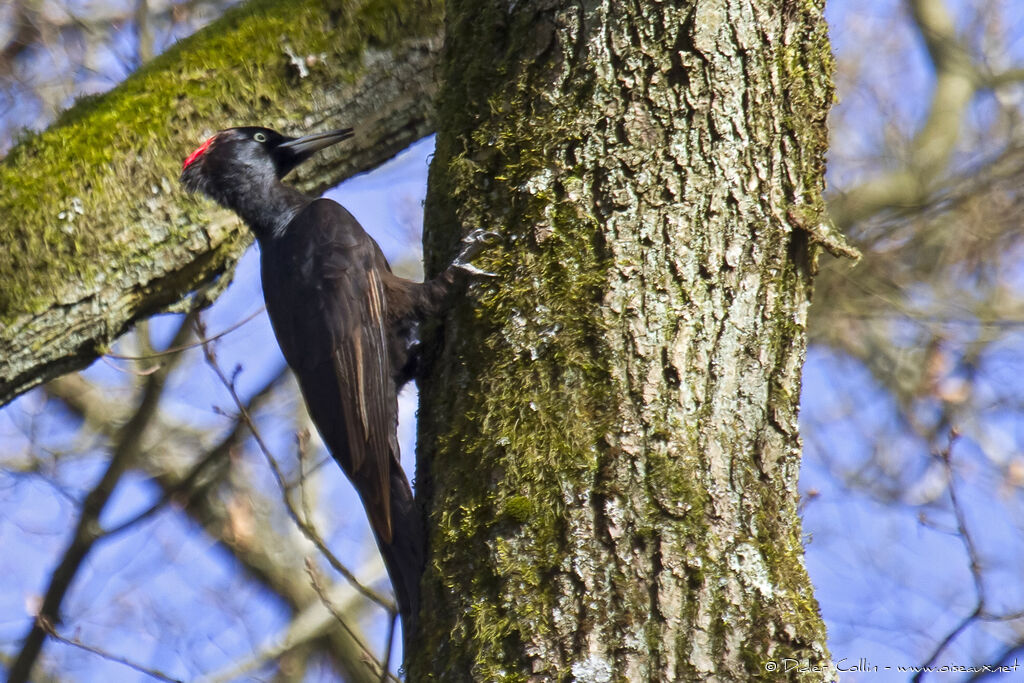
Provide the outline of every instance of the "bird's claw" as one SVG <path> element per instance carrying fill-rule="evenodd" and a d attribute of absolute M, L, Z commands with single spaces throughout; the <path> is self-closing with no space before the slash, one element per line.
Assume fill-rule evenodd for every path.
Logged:
<path fill-rule="evenodd" d="M 466 262 L 462 262 L 458 259 L 452 263 L 453 267 L 463 271 L 472 276 L 485 277 L 497 277 L 497 274 L 483 270 L 473 264 Z"/>
<path fill-rule="evenodd" d="M 476 228 L 463 238 L 462 242 L 473 242 L 482 241 L 487 242 L 495 240 L 500 236 L 496 231 L 490 231 L 483 228 Z"/>
<path fill-rule="evenodd" d="M 485 271 L 472 264 L 471 260 L 481 253 L 486 245 L 495 241 L 499 237 L 498 233 L 479 228 L 473 230 L 462 239 L 463 248 L 452 263 L 453 267 L 475 276 L 496 277 L 496 274 Z"/>
<path fill-rule="evenodd" d="M 473 230 L 462 239 L 463 249 L 463 253 L 474 249 L 476 254 L 481 250 L 485 244 L 491 243 L 497 240 L 500 235 L 496 232 L 486 230 L 482 228 L 477 228 Z"/>

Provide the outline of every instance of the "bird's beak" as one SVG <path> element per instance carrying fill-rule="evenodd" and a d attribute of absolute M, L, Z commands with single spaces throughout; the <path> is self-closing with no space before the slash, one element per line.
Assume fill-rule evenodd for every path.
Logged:
<path fill-rule="evenodd" d="M 347 139 L 353 136 L 353 129 L 347 128 L 321 133 L 313 134 L 282 143 L 277 147 L 290 151 L 296 158 L 303 159 L 322 149 Z"/>

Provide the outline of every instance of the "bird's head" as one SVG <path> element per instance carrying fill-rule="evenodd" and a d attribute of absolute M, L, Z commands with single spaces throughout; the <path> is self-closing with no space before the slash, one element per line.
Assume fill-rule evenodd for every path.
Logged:
<path fill-rule="evenodd" d="M 180 180 L 189 192 L 200 191 L 222 203 L 226 193 L 243 184 L 256 186 L 281 179 L 297 166 L 321 149 L 352 137 L 352 129 L 342 129 L 295 138 L 287 137 L 271 129 L 259 127 L 240 127 L 222 130 L 207 140 L 184 160 Z"/>

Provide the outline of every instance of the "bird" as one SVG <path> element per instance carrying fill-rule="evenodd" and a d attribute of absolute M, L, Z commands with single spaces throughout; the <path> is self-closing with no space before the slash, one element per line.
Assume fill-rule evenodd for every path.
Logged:
<path fill-rule="evenodd" d="M 496 234 L 479 228 L 470 232 L 453 264 L 436 277 L 420 284 L 395 275 L 375 240 L 345 208 L 333 200 L 309 196 L 281 181 L 289 172 L 321 150 L 353 137 L 351 127 L 292 138 L 265 127 L 234 127 L 216 132 L 184 160 L 180 180 L 189 193 L 202 193 L 240 216 L 254 234 L 260 248 L 262 285 L 267 312 L 283 356 L 296 377 L 308 411 L 324 443 L 359 494 L 393 585 L 406 636 L 419 610 L 419 584 L 424 562 L 424 522 L 401 464 L 397 436 L 397 395 L 402 386 L 415 375 L 419 324 L 431 315 L 437 315 L 461 274 L 489 275 L 469 262 Z"/>

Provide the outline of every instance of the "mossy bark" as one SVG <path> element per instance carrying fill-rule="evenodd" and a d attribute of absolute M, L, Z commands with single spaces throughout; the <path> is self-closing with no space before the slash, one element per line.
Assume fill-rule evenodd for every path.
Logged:
<path fill-rule="evenodd" d="M 134 321 L 169 306 L 228 271 L 249 241 L 248 230 L 209 201 L 185 195 L 177 183 L 181 160 L 213 131 L 236 125 L 265 125 L 291 132 L 355 125 L 358 138 L 344 148 L 324 154 L 295 175 L 299 185 L 314 192 L 382 162 L 433 129 L 431 104 L 442 23 L 439 0 L 256 0 L 231 11 L 219 21 L 171 48 L 108 94 L 79 102 L 45 132 L 24 138 L 0 164 L 0 356 L 0 405 L 39 382 L 89 363 Z"/>
<path fill-rule="evenodd" d="M 800 226 L 820 215 L 832 64 L 820 0 L 668 0 L 657 2 L 590 0 L 449 0 L 438 112 L 439 130 L 428 195 L 425 245 L 435 273 L 451 254 L 458 235 L 478 225 L 501 233 L 499 243 L 476 261 L 498 277 L 477 281 L 445 321 L 421 383 L 419 489 L 428 517 L 429 551 L 419 632 L 408 662 L 411 680 L 480 681 L 815 680 L 829 679 L 824 629 L 804 566 L 796 488 L 801 446 L 797 415 L 814 250 Z M 807 666 L 802 670 L 770 671 L 784 658 Z"/>

